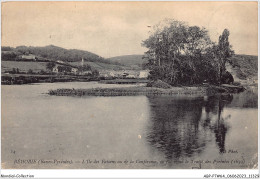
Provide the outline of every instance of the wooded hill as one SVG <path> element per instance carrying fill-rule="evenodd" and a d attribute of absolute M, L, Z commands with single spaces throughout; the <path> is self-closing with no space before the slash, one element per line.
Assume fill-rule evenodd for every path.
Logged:
<path fill-rule="evenodd" d="M 43 69 L 43 63 L 50 61 L 64 61 L 65 63 L 77 66 L 81 66 L 82 57 L 84 60 L 84 65 L 90 65 L 93 69 L 102 70 L 118 70 L 131 69 L 131 67 L 125 66 L 116 62 L 109 61 L 98 55 L 87 51 L 74 49 L 66 49 L 56 46 L 50 45 L 43 47 L 36 47 L 28 46 L 30 47 L 23 46 L 19 46 L 15 48 L 9 47 L 2 47 L 1 59 L 2 61 L 2 68 L 9 70 L 13 68 L 21 68 L 21 70 L 25 70 L 29 68 L 35 71 L 39 71 L 39 69 Z M 37 60 L 26 60 L 22 59 L 22 55 L 28 55 L 31 54 L 35 56 Z"/>
<path fill-rule="evenodd" d="M 32 54 L 36 56 L 56 61 L 61 60 L 65 62 L 76 62 L 81 61 L 83 57 L 85 61 L 92 62 L 100 62 L 110 64 L 111 62 L 106 60 L 102 57 L 96 54 L 87 51 L 74 49 L 67 49 L 59 47 L 52 45 L 48 45 L 50 46 L 40 47 L 36 47 L 28 46 L 30 47 L 24 46 L 19 46 L 15 48 L 9 47 L 2 47 L 2 56 L 2 60 L 7 60 L 11 61 L 17 56 L 21 55 Z M 3 53 L 4 50 L 5 53 Z"/>
<path fill-rule="evenodd" d="M 257 79 L 258 75 L 258 56 L 248 55 L 233 55 L 229 60 L 233 70 L 237 78 L 242 79 L 240 80 L 253 79 L 251 78 Z"/>

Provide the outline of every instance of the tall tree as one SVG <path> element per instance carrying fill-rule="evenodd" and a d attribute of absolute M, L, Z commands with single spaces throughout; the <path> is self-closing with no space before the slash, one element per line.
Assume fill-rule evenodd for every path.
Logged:
<path fill-rule="evenodd" d="M 228 58 L 232 56 L 234 54 L 234 50 L 233 52 L 232 47 L 229 42 L 229 36 L 230 34 L 228 29 L 224 29 L 223 33 L 219 37 L 219 41 L 217 46 L 215 46 L 215 57 L 217 58 L 219 70 L 219 84 L 221 83 L 221 79 L 222 79 L 224 74 L 226 70 L 226 63 L 228 62 Z"/>

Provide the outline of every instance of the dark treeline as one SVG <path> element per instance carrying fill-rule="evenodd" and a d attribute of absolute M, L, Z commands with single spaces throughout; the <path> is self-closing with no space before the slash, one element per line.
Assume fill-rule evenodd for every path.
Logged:
<path fill-rule="evenodd" d="M 185 85 L 200 84 L 205 81 L 215 84 L 227 83 L 232 82 L 233 78 L 231 74 L 225 70 L 225 65 L 229 58 L 234 53 L 231 49 L 228 39 L 229 35 L 229 31 L 225 29 L 219 39 L 218 45 L 212 42 L 209 37 L 208 32 L 205 28 L 201 28 L 197 26 L 189 26 L 183 22 L 170 19 L 166 19 L 155 26 L 149 38 L 144 41 L 142 45 L 149 49 L 145 54 L 144 58 L 148 59 L 149 63 L 145 65 L 150 69 L 150 79 L 154 80 L 159 79 L 173 85 Z"/>

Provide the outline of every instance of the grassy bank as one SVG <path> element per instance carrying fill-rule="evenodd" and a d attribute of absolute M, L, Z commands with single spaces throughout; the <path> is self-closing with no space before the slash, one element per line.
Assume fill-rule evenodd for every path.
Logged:
<path fill-rule="evenodd" d="M 123 87 L 121 88 L 102 88 L 82 89 L 64 89 L 50 90 L 49 93 L 50 95 L 63 96 L 130 96 L 145 95 L 149 96 L 162 95 L 166 95 L 191 94 L 189 95 L 196 94 L 202 94 L 215 93 L 216 91 L 215 89 L 207 87 L 176 87 L 169 89 L 165 89 L 150 87 Z"/>
<path fill-rule="evenodd" d="M 168 96 L 175 95 L 181 95 L 179 94 L 188 95 L 208 95 L 220 93 L 237 93 L 241 92 L 245 90 L 244 87 L 240 86 L 236 87 L 237 86 L 225 85 L 221 86 L 205 85 L 206 86 L 186 87 L 174 87 L 166 89 L 153 87 L 140 86 L 132 87 L 110 88 L 103 88 L 81 89 L 61 89 L 51 90 L 49 91 L 49 95 L 63 96 L 133 96 L 144 95 L 148 96 L 163 95 L 170 95 Z"/>
<path fill-rule="evenodd" d="M 146 83 L 150 80 L 144 79 L 112 79 L 110 80 L 100 80 L 99 83 L 108 84 L 131 84 L 142 83 Z"/>

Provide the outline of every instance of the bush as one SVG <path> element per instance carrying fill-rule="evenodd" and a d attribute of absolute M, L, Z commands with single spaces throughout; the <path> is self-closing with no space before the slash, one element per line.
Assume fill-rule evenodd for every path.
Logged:
<path fill-rule="evenodd" d="M 38 73 L 42 75 L 46 74 L 47 73 L 43 70 L 42 70 Z"/>
<path fill-rule="evenodd" d="M 233 85 L 238 86 L 242 85 L 241 84 L 240 82 L 233 82 Z"/>
<path fill-rule="evenodd" d="M 171 88 L 172 86 L 167 83 L 160 80 L 155 80 L 157 81 L 151 81 L 147 83 L 147 87 L 153 87 L 167 89 Z"/>
<path fill-rule="evenodd" d="M 31 69 L 29 69 L 27 73 L 29 74 L 33 74 L 33 70 Z"/>
<path fill-rule="evenodd" d="M 222 84 L 232 84 L 234 81 L 234 79 L 231 73 L 227 71 L 225 71 L 222 76 L 221 81 Z"/>

